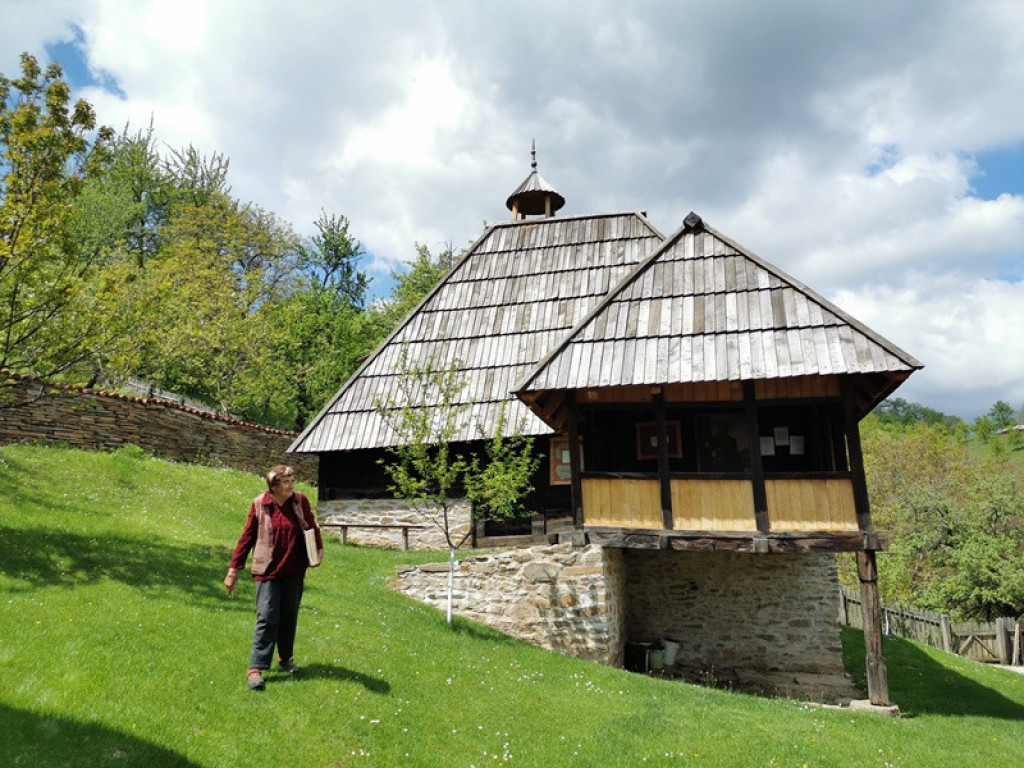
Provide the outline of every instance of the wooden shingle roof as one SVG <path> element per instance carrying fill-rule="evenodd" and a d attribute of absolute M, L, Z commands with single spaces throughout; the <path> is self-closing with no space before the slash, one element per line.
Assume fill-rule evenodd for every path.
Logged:
<path fill-rule="evenodd" d="M 607 215 L 524 220 L 490 227 L 446 276 L 359 369 L 293 443 L 290 450 L 300 452 L 344 451 L 386 447 L 394 443 L 394 436 L 376 411 L 375 402 L 397 399 L 399 363 L 403 347 L 411 360 L 431 359 L 442 368 L 459 359 L 466 383 L 462 398 L 473 405 L 461 440 L 479 439 L 478 422 L 486 429 L 493 427 L 502 403 L 507 403 L 509 423 L 526 418 L 525 434 L 549 434 L 552 430 L 511 394 L 514 387 L 626 274 L 662 244 L 664 237 L 639 213 Z"/>
<path fill-rule="evenodd" d="M 662 385 L 783 378 L 813 375 L 880 374 L 878 388 L 868 399 L 877 401 L 922 364 L 817 294 L 690 214 L 682 227 L 620 284 L 518 384 L 517 393 L 532 400 L 531 393 L 626 385 Z"/>

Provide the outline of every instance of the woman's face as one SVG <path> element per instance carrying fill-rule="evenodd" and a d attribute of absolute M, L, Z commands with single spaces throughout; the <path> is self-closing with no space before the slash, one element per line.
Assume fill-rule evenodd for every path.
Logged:
<path fill-rule="evenodd" d="M 281 475 L 277 480 L 274 486 L 274 491 L 275 495 L 289 496 L 293 493 L 295 482 L 294 475 Z"/>

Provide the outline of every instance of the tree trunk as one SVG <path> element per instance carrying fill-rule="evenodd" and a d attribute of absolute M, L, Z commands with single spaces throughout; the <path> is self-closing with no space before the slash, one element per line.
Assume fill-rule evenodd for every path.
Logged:
<path fill-rule="evenodd" d="M 449 562 L 448 585 L 447 607 L 446 620 L 449 625 L 452 623 L 453 609 L 454 578 L 456 563 L 456 549 L 449 545 Z"/>

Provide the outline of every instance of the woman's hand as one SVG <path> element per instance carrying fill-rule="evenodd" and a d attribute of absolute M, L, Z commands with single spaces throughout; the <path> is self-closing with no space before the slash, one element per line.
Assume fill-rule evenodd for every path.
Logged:
<path fill-rule="evenodd" d="M 232 596 L 234 591 L 237 579 L 237 570 L 233 568 L 229 568 L 223 583 L 226 588 L 228 596 Z"/>

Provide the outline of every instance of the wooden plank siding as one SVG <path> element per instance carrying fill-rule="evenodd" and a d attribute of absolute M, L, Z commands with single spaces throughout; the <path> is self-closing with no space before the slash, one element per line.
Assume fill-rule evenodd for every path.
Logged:
<path fill-rule="evenodd" d="M 757 531 L 751 481 L 744 479 L 671 479 L 670 484 L 671 488 L 673 515 L 673 530 L 724 531 L 748 531 L 753 532 Z"/>
<path fill-rule="evenodd" d="M 767 479 L 765 483 L 770 527 L 771 531 L 858 531 L 858 525 L 851 480 L 847 478 L 802 478 L 798 479 Z"/>
<path fill-rule="evenodd" d="M 858 531 L 851 482 L 846 478 L 803 478 L 799 479 L 769 479 L 765 482 L 771 533 L 795 533 L 804 532 L 841 533 Z M 757 532 L 751 480 L 747 479 L 688 479 L 673 478 L 670 482 L 674 531 Z M 660 530 L 664 528 L 661 515 L 659 480 L 651 478 L 589 478 L 582 479 L 583 509 L 583 524 L 589 527 Z"/>
<path fill-rule="evenodd" d="M 660 495 L 660 482 L 656 479 L 614 478 L 583 478 L 582 483 L 583 511 L 583 521 L 585 525 L 657 530 L 663 528 Z"/>

